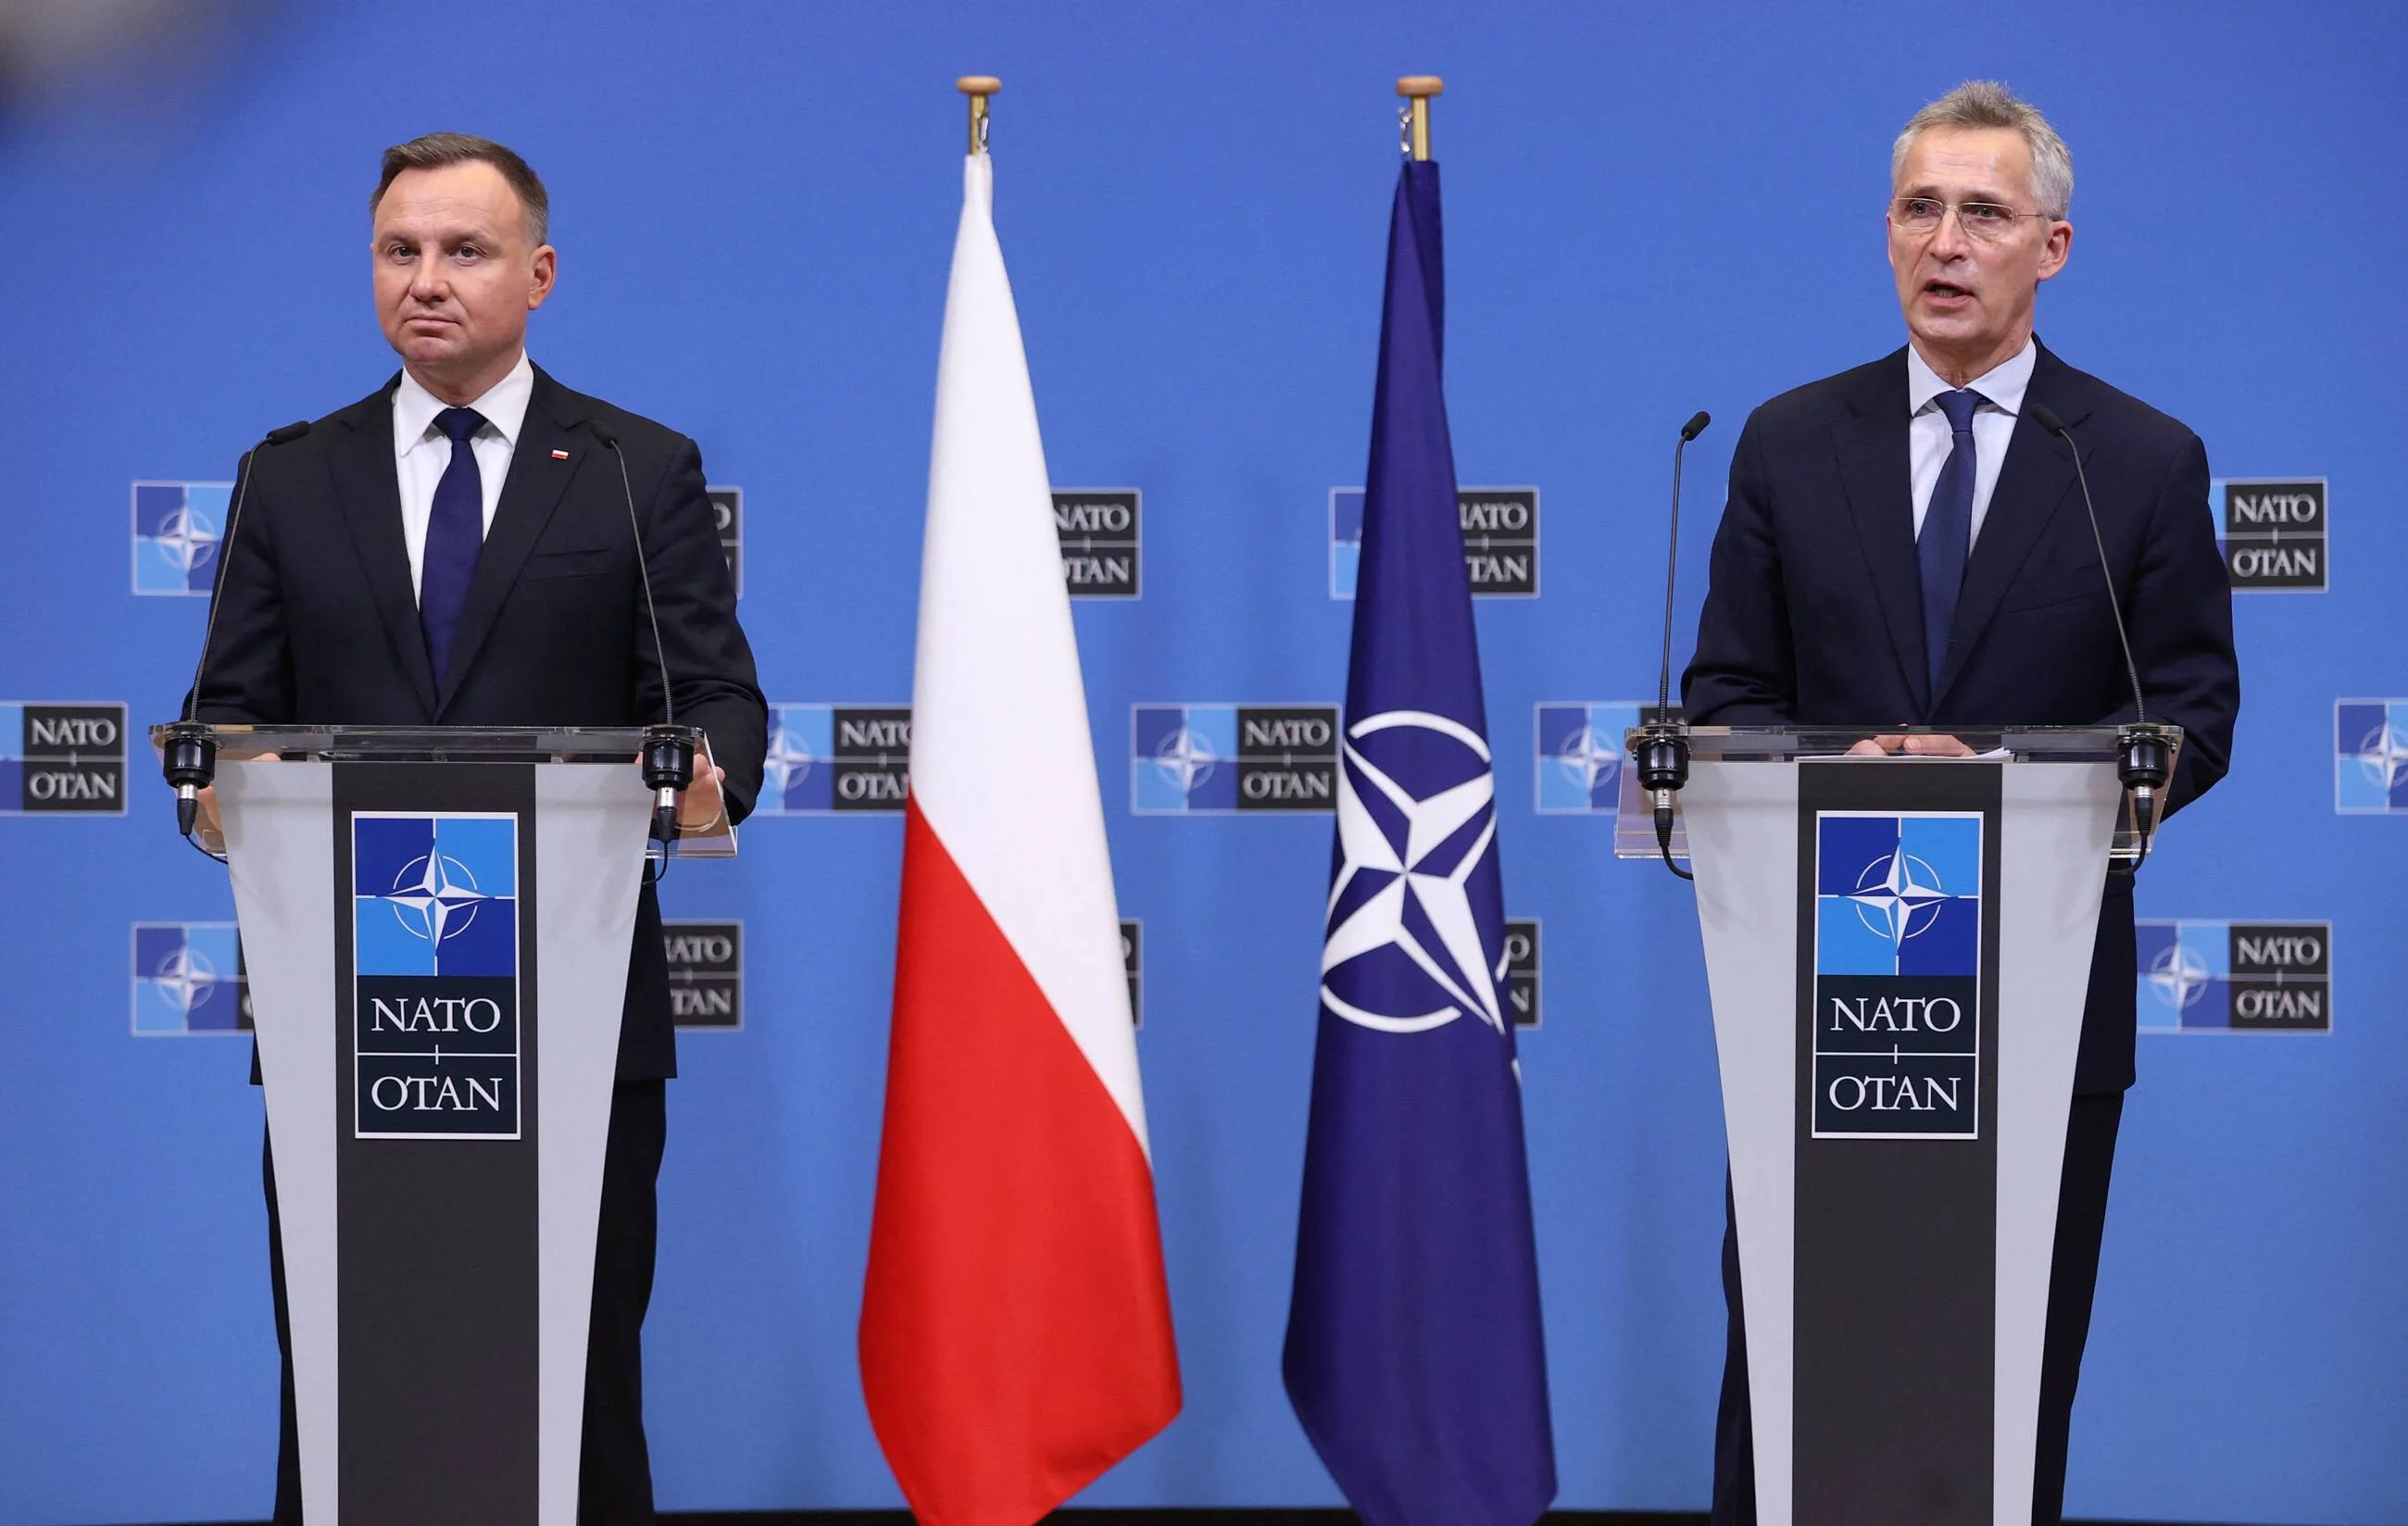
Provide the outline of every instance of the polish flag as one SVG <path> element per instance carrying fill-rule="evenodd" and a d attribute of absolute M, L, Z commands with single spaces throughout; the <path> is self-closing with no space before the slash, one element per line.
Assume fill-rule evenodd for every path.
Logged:
<path fill-rule="evenodd" d="M 991 208 L 992 164 L 982 152 L 969 156 L 943 333 L 924 556 L 896 970 L 882 1144 L 859 1344 L 863 1383 L 873 1428 L 913 1513 L 924 1526 L 1029 1526 L 1161 1430 L 1182 1407 L 1141 1092 L 1094 754 L 1031 385 Z"/>

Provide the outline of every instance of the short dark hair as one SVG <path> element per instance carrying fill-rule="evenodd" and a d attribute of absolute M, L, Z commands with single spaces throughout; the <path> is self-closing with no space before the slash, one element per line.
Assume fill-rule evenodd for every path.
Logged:
<path fill-rule="evenodd" d="M 369 204 L 372 217 L 394 180 L 406 170 L 435 168 L 466 163 L 489 163 L 500 172 L 522 204 L 531 242 L 539 246 L 547 241 L 549 197 L 540 179 L 523 159 L 509 148 L 484 137 L 454 133 L 431 133 L 384 150 L 380 177 Z"/>

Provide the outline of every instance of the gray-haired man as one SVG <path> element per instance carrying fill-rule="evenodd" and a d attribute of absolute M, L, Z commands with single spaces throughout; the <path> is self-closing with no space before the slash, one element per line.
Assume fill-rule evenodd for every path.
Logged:
<path fill-rule="evenodd" d="M 1756 410 L 1737 445 L 1696 652 L 1683 687 L 1688 718 L 1699 723 L 1984 729 L 2014 724 L 2098 725 L 2133 718 L 2122 651 L 2069 449 L 2036 422 L 2037 406 L 2057 414 L 2081 449 L 2150 718 L 2182 725 L 2186 737 L 2167 809 L 2196 798 L 2226 772 L 2239 698 L 2228 580 L 2213 537 L 2205 449 L 2190 429 L 2056 358 L 2032 333 L 2037 288 L 2064 270 L 2072 242 L 2071 155 L 2042 116 L 1998 84 L 1975 80 L 1912 119 L 1894 148 L 1886 246 L 1910 344 L 1879 361 L 1788 392 Z M 2129 877 L 2110 877 L 2099 923 L 2069 1121 L 2047 1310 L 2032 1519 L 2060 1520 L 2071 1412 L 2090 1316 L 2123 1092 L 2133 1082 L 2136 964 Z M 1727 1234 L 1724 1261 L 1730 1337 L 1717 1432 L 1713 1518 L 1718 1526 L 1756 1519 L 1753 1449 L 1736 1238 Z M 1886 736 L 1864 745 L 1887 750 L 1963 751 L 1946 735 Z"/>

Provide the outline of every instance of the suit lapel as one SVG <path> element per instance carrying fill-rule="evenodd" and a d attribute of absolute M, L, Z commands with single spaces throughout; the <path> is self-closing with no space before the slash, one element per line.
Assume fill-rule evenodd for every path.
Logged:
<path fill-rule="evenodd" d="M 455 635 L 451 663 L 436 710 L 438 720 L 476 661 L 519 575 L 592 442 L 572 439 L 569 430 L 583 417 L 568 393 L 538 367 L 528 406 L 492 523 L 483 541 Z"/>
<path fill-rule="evenodd" d="M 1915 699 L 1918 717 L 1929 708 L 1922 620 L 1921 586 L 1914 528 L 1905 364 L 1902 351 L 1877 372 L 1884 379 L 1850 400 L 1851 413 L 1834 427 L 1834 446 L 1855 530 L 1870 575 L 1903 683 Z"/>
<path fill-rule="evenodd" d="M 1934 704 L 1944 698 L 2031 553 L 2077 486 L 2071 449 L 2031 418 L 2031 402 L 2044 402 L 2071 430 L 2086 414 L 2086 408 L 2061 385 L 2063 365 L 2042 349 L 1978 536 L 1971 552 L 1952 628 L 1951 657 L 1942 672 Z"/>
<path fill-rule="evenodd" d="M 396 376 L 383 390 L 343 413 L 344 431 L 328 455 L 337 491 L 336 499 L 351 535 L 376 608 L 398 663 L 426 717 L 435 715 L 437 695 L 411 578 L 403 529 L 392 412 Z"/>

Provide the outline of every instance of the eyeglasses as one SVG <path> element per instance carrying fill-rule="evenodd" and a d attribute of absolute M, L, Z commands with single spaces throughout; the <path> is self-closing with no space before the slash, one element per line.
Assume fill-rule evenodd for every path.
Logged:
<path fill-rule="evenodd" d="M 1911 196 L 1897 198 L 1887 209 L 1893 224 L 1913 235 L 1927 235 L 1937 231 L 1953 207 L 1961 228 L 1969 237 L 1985 242 L 1999 242 L 2008 237 L 2021 218 L 2051 220 L 2046 212 L 2020 213 L 2003 206 L 1984 202 L 1967 202 L 1951 204 L 1933 197 Z"/>

